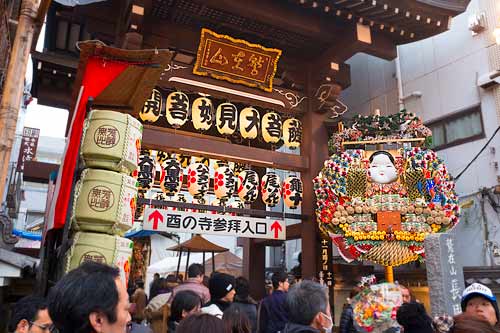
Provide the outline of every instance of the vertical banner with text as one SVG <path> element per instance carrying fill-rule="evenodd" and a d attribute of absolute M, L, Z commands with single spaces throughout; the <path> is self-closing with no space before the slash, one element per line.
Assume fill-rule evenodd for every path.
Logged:
<path fill-rule="evenodd" d="M 18 160 L 17 165 L 17 171 L 21 173 L 24 169 L 24 162 L 33 160 L 36 155 L 40 131 L 40 129 L 27 127 L 23 127 L 23 133 L 20 147 Z"/>

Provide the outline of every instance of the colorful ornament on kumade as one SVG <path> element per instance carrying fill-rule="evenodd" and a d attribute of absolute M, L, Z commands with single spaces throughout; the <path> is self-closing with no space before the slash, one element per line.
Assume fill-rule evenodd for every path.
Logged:
<path fill-rule="evenodd" d="M 445 232 L 458 223 L 459 211 L 458 198 L 454 190 L 454 185 L 443 161 L 432 150 L 416 146 L 406 145 L 400 149 L 391 151 L 366 151 L 362 149 L 351 149 L 334 154 L 324 163 L 324 167 L 314 181 L 314 188 L 317 200 L 316 214 L 321 231 L 330 236 L 346 260 L 368 260 L 387 266 L 395 266 L 425 258 L 423 243 L 425 236 L 430 233 Z M 420 124 L 419 120 L 411 119 L 407 125 Z M 420 126 L 417 135 L 427 134 Z M 370 133 L 372 127 L 364 126 L 366 132 Z M 352 133 L 353 128 L 347 128 L 345 132 Z M 372 126 L 379 129 L 380 123 Z M 405 133 L 400 138 L 408 138 Z"/>

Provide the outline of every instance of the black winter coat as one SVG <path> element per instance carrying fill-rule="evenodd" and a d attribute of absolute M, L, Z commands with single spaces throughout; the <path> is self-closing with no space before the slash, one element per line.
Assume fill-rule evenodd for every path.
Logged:
<path fill-rule="evenodd" d="M 357 333 L 357 331 L 354 326 L 354 318 L 353 309 L 351 305 L 350 304 L 346 306 L 345 307 L 341 315 L 339 326 L 339 333 Z"/>

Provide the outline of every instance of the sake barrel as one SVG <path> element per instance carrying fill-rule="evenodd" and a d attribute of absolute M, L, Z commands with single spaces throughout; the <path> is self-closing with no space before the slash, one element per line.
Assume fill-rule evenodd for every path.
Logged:
<path fill-rule="evenodd" d="M 127 175 L 107 170 L 91 169 L 85 169 L 82 173 L 81 179 L 76 186 L 75 199 L 73 215 L 74 227 L 78 230 L 100 232 L 112 234 L 116 233 L 120 234 L 125 232 L 132 227 L 136 206 L 136 199 L 137 195 L 136 182 L 134 178 Z"/>
<path fill-rule="evenodd" d="M 120 278 L 126 283 L 129 277 L 131 265 L 130 265 L 133 249 L 133 241 L 119 236 L 94 233 L 77 232 L 74 237 L 72 246 L 66 258 L 66 262 L 65 271 L 67 272 L 77 267 L 83 263 L 89 261 L 98 262 L 117 267 L 120 271 Z"/>
<path fill-rule="evenodd" d="M 106 169 L 129 174 L 137 169 L 139 160 L 139 154 L 142 138 L 142 125 L 138 120 L 127 114 L 112 111 L 102 110 L 93 110 L 89 114 L 84 124 L 84 130 L 82 139 L 81 154 L 86 168 L 93 168 Z"/>

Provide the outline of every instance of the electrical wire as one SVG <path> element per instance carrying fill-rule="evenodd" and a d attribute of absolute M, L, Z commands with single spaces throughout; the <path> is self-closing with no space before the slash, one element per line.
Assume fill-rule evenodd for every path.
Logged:
<path fill-rule="evenodd" d="M 486 143 L 476 155 L 468 164 L 454 179 L 455 182 L 458 181 L 458 180 L 462 175 L 472 164 L 486 148 L 492 140 L 496 135 L 500 129 L 500 125 L 495 131 L 488 141 Z"/>

